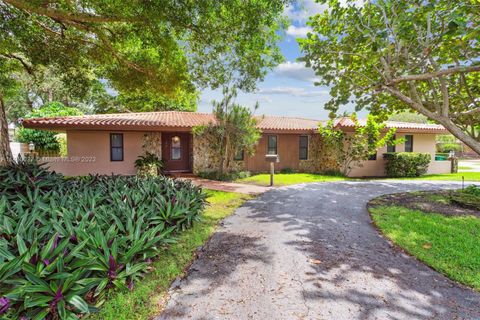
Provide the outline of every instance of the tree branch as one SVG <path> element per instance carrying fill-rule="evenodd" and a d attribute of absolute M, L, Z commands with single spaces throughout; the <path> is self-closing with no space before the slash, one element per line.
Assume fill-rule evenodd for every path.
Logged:
<path fill-rule="evenodd" d="M 28 12 L 33 13 L 44 16 L 61 21 L 69 21 L 81 23 L 97 23 L 120 22 L 135 21 L 135 19 L 124 17 L 110 17 L 100 16 L 82 13 L 78 12 L 76 13 L 72 13 L 54 9 L 37 6 L 31 4 L 24 1 L 14 0 L 2 0 L 18 9 Z"/>
<path fill-rule="evenodd" d="M 400 77 L 392 80 L 386 85 L 399 84 L 397 83 L 408 81 L 417 81 L 426 80 L 452 74 L 461 73 L 480 72 L 480 65 L 475 66 L 463 66 L 450 68 L 434 72 L 421 74 L 417 75 L 412 75 Z"/>
<path fill-rule="evenodd" d="M 478 108 L 471 109 L 463 112 L 457 113 L 453 116 L 456 118 L 460 117 L 461 116 L 471 115 L 477 113 L 479 113 L 480 111 L 480 107 L 476 107 Z"/>
<path fill-rule="evenodd" d="M 5 57 L 10 59 L 14 59 L 20 62 L 29 75 L 33 75 L 34 73 L 33 67 L 28 63 L 21 57 L 14 54 L 9 54 L 3 53 L 5 54 L 0 54 L 1 55 Z"/>
<path fill-rule="evenodd" d="M 407 104 L 417 111 L 434 120 L 438 118 L 436 114 L 432 112 L 427 109 L 421 104 L 407 96 L 397 89 L 389 86 L 383 85 L 381 85 L 380 88 L 381 89 L 388 92 L 403 102 Z"/>

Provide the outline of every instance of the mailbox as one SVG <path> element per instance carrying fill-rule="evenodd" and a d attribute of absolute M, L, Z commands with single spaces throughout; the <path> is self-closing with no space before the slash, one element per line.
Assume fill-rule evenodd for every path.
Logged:
<path fill-rule="evenodd" d="M 279 162 L 279 158 L 278 155 L 274 154 L 269 154 L 265 156 L 265 160 L 268 162 L 275 163 L 275 162 Z"/>
<path fill-rule="evenodd" d="M 274 182 L 274 178 L 275 166 L 275 162 L 279 162 L 279 158 L 278 155 L 274 154 L 268 154 L 265 156 L 265 160 L 269 163 L 270 163 L 270 186 L 273 186 Z"/>

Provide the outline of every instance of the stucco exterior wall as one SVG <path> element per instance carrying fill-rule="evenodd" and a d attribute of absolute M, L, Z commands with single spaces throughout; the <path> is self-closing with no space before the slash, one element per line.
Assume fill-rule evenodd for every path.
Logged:
<path fill-rule="evenodd" d="M 144 153 L 143 148 L 144 132 L 99 131 L 67 131 L 67 136 L 68 156 L 64 158 L 52 158 L 47 160 L 50 169 L 68 176 L 73 176 L 93 174 L 111 174 L 132 175 L 136 173 L 134 163 L 137 158 Z M 110 161 L 110 133 L 123 133 L 124 141 L 124 161 Z"/>
<path fill-rule="evenodd" d="M 450 161 L 435 161 L 435 155 L 436 149 L 435 145 L 436 141 L 436 134 L 422 134 L 418 133 L 413 135 L 413 152 L 430 153 L 432 157 L 432 161 L 430 164 L 428 174 L 446 173 L 450 172 Z M 376 160 L 364 161 L 361 167 L 356 167 L 352 169 L 349 175 L 351 177 L 369 177 L 367 176 L 378 177 L 385 176 L 385 164 L 386 162 L 383 158 L 383 154 L 387 152 L 387 146 L 377 150 L 377 156 Z M 396 146 L 396 152 L 405 152 L 405 146 L 403 143 Z M 409 133 L 397 133 L 396 135 L 397 139 L 402 138 Z"/>
<path fill-rule="evenodd" d="M 274 165 L 277 171 L 288 168 L 296 171 L 315 172 L 318 167 L 318 163 L 316 155 L 321 154 L 317 140 L 309 136 L 309 160 L 299 160 L 299 138 L 300 134 L 273 134 L 263 133 L 256 146 L 254 155 L 250 156 L 245 154 L 244 161 L 234 161 L 235 169 L 239 171 L 247 170 L 253 172 L 268 172 L 270 169 L 270 164 L 264 159 L 267 152 L 267 143 L 269 134 L 277 136 L 277 151 L 280 161 Z M 193 141 L 193 171 L 196 175 L 200 172 L 209 172 L 218 170 L 220 160 L 216 153 L 212 152 L 209 144 L 207 140 L 198 136 L 194 136 Z"/>
<path fill-rule="evenodd" d="M 255 155 L 246 158 L 246 167 L 248 171 L 255 172 L 266 172 L 270 170 L 270 164 L 265 159 L 267 152 L 268 135 L 273 135 L 277 137 L 277 153 L 279 157 L 279 162 L 275 164 L 275 169 L 278 170 L 289 168 L 295 170 L 299 169 L 299 134 L 275 134 L 263 133 L 257 144 Z"/>
<path fill-rule="evenodd" d="M 134 165 L 135 160 L 146 151 L 154 153 L 161 158 L 162 148 L 162 136 L 160 132 L 151 132 L 115 131 L 124 135 L 124 161 L 110 161 L 110 133 L 115 133 L 108 131 L 67 131 L 68 157 L 64 158 L 53 158 L 45 159 L 51 169 L 69 176 L 93 174 L 113 174 L 132 175 L 136 173 Z M 318 134 L 309 135 L 308 160 L 299 160 L 299 138 L 302 134 L 275 134 L 277 138 L 277 149 L 281 162 L 274 164 L 277 171 L 287 168 L 302 172 L 319 173 L 338 170 L 338 165 L 335 160 L 334 152 L 325 149 Z M 206 140 L 194 135 L 191 152 L 193 160 L 192 167 L 194 173 L 214 171 L 218 169 L 219 158 L 216 153 L 211 151 L 210 146 Z M 428 173 L 450 173 L 450 161 L 435 161 L 435 134 L 414 134 L 413 152 L 428 152 L 433 156 Z M 264 160 L 267 152 L 267 137 L 271 134 L 264 133 L 259 141 L 254 155 L 250 157 L 246 155 L 244 161 L 235 161 L 236 170 L 247 170 L 253 172 L 269 172 L 269 163 Z M 350 177 L 385 176 L 385 162 L 382 155 L 387 151 L 385 147 L 378 150 L 376 160 L 363 162 L 363 166 L 354 168 L 350 173 Z M 396 151 L 402 153 L 405 149 L 405 145 L 396 145 Z M 400 133 L 396 137 L 401 138 L 406 134 Z"/>

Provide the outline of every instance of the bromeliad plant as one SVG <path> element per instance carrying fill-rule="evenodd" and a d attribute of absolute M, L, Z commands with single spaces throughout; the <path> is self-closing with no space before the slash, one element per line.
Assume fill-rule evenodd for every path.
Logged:
<path fill-rule="evenodd" d="M 137 174 L 141 176 L 157 176 L 163 174 L 164 163 L 159 157 L 152 153 L 146 152 L 146 154 L 138 157 L 138 158 L 135 162 L 135 167 L 137 170 Z"/>
<path fill-rule="evenodd" d="M 15 167 L 0 169 L 0 265 L 0 319 L 18 319 L 22 317 L 29 319 L 75 319 L 77 315 L 91 312 L 103 302 L 106 290 L 110 288 L 125 290 L 132 289 L 135 283 L 148 271 L 149 263 L 158 255 L 159 249 L 174 241 L 176 234 L 190 227 L 199 216 L 205 205 L 205 196 L 201 189 L 188 182 L 159 177 L 145 177 L 95 176 L 67 179 L 60 175 L 48 172 L 34 163 L 21 163 Z"/>

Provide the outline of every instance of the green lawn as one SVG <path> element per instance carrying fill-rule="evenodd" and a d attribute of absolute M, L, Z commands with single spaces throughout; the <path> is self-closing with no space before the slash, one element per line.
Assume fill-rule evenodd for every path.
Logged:
<path fill-rule="evenodd" d="M 465 179 L 465 181 L 476 182 L 476 181 L 480 181 L 480 172 L 458 172 L 460 173 L 444 174 L 426 175 L 418 177 L 412 178 L 397 178 L 400 179 L 406 179 L 411 180 L 409 179 L 431 180 L 441 180 L 458 181 L 462 181 L 462 175 Z"/>
<path fill-rule="evenodd" d="M 294 173 L 290 174 L 275 174 L 274 179 L 274 185 L 279 186 L 298 184 L 302 183 L 321 182 L 343 181 L 348 180 L 362 180 L 358 178 L 348 178 L 340 176 L 325 175 L 304 173 Z M 462 181 L 462 176 L 465 177 L 465 181 L 475 182 L 480 181 L 480 172 L 459 172 L 461 173 L 427 175 L 411 178 L 381 178 L 379 179 L 422 180 L 433 180 L 456 181 Z M 245 178 L 236 180 L 235 182 L 265 186 L 269 186 L 270 174 L 258 174 Z M 363 180 L 370 180 L 367 177 Z"/>
<path fill-rule="evenodd" d="M 195 224 L 194 227 L 181 234 L 177 242 L 168 249 L 160 253 L 158 260 L 153 263 L 154 270 L 143 279 L 136 284 L 134 290 L 130 292 L 115 292 L 101 308 L 101 313 L 90 317 L 90 319 L 113 319 L 117 320 L 130 319 L 148 319 L 160 312 L 163 300 L 171 282 L 178 276 L 182 276 L 193 258 L 193 254 L 197 247 L 205 243 L 214 231 L 219 221 L 228 216 L 245 201 L 251 198 L 251 196 L 235 193 L 215 191 L 208 190 L 210 206 L 205 210 L 202 221 Z"/>
<path fill-rule="evenodd" d="M 297 184 L 304 183 L 319 182 L 323 182 L 340 181 L 347 180 L 349 179 L 341 176 L 323 175 L 318 174 L 298 173 L 294 173 L 290 174 L 275 174 L 274 179 L 274 185 L 280 186 Z M 246 178 L 236 180 L 236 182 L 266 186 L 268 186 L 270 182 L 270 174 L 259 174 Z"/>
<path fill-rule="evenodd" d="M 370 209 L 373 220 L 382 232 L 395 243 L 433 268 L 450 278 L 474 288 L 480 291 L 480 219 L 472 216 L 459 216 L 449 217 L 438 214 L 427 214 L 422 212 L 401 207 L 379 206 Z"/>

